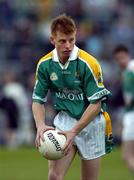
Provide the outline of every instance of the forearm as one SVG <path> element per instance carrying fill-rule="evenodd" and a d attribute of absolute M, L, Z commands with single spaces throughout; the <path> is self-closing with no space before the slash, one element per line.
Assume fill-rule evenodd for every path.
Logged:
<path fill-rule="evenodd" d="M 45 109 L 44 105 L 34 102 L 32 105 L 33 116 L 34 116 L 36 126 L 37 130 L 36 140 L 35 141 L 36 147 L 39 147 L 40 145 L 40 138 L 41 138 L 43 142 L 44 140 L 44 135 L 43 137 L 44 132 L 50 129 L 54 129 L 55 128 L 46 125 L 45 122 Z"/>
<path fill-rule="evenodd" d="M 81 118 L 75 126 L 73 127 L 72 132 L 75 132 L 77 134 L 85 127 L 98 115 L 101 110 L 101 101 L 100 101 L 95 104 L 90 104 L 87 108 L 83 114 Z"/>
<path fill-rule="evenodd" d="M 33 115 L 35 120 L 36 128 L 41 127 L 45 125 L 44 118 L 45 120 L 45 110 L 44 105 L 34 102 L 33 101 L 32 107 Z"/>

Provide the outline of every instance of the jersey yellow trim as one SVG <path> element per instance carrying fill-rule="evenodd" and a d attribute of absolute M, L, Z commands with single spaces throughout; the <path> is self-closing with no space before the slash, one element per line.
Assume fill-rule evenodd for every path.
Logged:
<path fill-rule="evenodd" d="M 93 75 L 96 82 L 99 87 L 104 87 L 103 82 L 102 71 L 100 66 L 97 60 L 92 56 L 86 52 L 80 49 L 79 52 L 79 58 L 87 64 Z"/>
<path fill-rule="evenodd" d="M 39 61 L 37 66 L 37 68 L 39 64 L 51 58 L 52 58 L 52 50 L 51 52 L 42 57 Z"/>
<path fill-rule="evenodd" d="M 52 50 L 51 52 L 42 57 L 39 61 L 37 65 L 36 72 L 36 81 L 37 79 L 37 72 L 40 64 L 45 61 L 52 58 Z"/>

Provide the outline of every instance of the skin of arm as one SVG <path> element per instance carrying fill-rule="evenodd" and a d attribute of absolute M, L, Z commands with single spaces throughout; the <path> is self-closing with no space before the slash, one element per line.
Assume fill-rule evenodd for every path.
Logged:
<path fill-rule="evenodd" d="M 33 102 L 32 107 L 33 115 L 35 120 L 36 128 L 38 128 L 45 125 L 44 121 L 45 113 L 45 109 L 43 104 L 38 104 L 40 103 Z"/>
<path fill-rule="evenodd" d="M 43 137 L 43 133 L 47 130 L 53 129 L 55 128 L 46 125 L 45 122 L 45 109 L 44 104 L 36 103 L 38 102 L 33 102 L 32 107 L 33 115 L 34 117 L 37 130 L 36 140 L 35 141 L 36 147 L 39 147 L 40 145 L 40 138 L 44 141 Z"/>
<path fill-rule="evenodd" d="M 72 132 L 75 132 L 77 134 L 87 125 L 91 122 L 90 121 L 96 117 L 101 110 L 101 101 L 99 101 L 95 104 L 90 104 L 87 108 L 83 114 L 81 118 L 76 125 L 72 130 Z"/>

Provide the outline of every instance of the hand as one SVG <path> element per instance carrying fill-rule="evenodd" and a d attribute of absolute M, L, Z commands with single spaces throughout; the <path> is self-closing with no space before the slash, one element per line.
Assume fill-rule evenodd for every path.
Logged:
<path fill-rule="evenodd" d="M 76 135 L 76 132 L 68 131 L 60 131 L 59 134 L 62 134 L 66 136 L 67 140 L 63 150 L 64 150 L 64 154 L 67 155 L 71 149 L 71 148 L 73 144 L 74 139 Z"/>
<path fill-rule="evenodd" d="M 44 139 L 43 135 L 45 131 L 49 130 L 53 130 L 54 128 L 50 126 L 44 125 L 45 126 L 37 127 L 37 132 L 35 142 L 36 147 L 38 148 L 40 145 L 40 140 L 41 138 L 43 142 L 44 140 Z"/>

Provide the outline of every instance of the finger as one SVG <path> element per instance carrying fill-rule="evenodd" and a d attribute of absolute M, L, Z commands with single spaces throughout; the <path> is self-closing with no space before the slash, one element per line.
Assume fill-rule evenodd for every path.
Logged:
<path fill-rule="evenodd" d="M 56 128 L 52 127 L 47 128 L 50 130 L 56 130 L 54 129 Z"/>
<path fill-rule="evenodd" d="M 40 135 L 40 139 L 44 142 L 45 141 L 44 137 L 44 133 L 43 131 Z"/>
<path fill-rule="evenodd" d="M 70 138 L 69 140 L 67 140 L 63 148 L 64 150 L 69 146 L 72 141 Z"/>
<path fill-rule="evenodd" d="M 71 144 L 69 144 L 69 146 L 64 150 L 64 154 L 67 155 L 71 149 Z"/>
<path fill-rule="evenodd" d="M 66 132 L 62 131 L 58 131 L 58 134 L 62 134 L 62 135 L 66 136 Z"/>
<path fill-rule="evenodd" d="M 38 148 L 40 145 L 37 139 L 36 138 L 35 143 L 36 148 Z"/>
<path fill-rule="evenodd" d="M 67 141 L 63 147 L 64 152 L 66 148 L 67 148 L 68 144 L 68 143 Z"/>
<path fill-rule="evenodd" d="M 66 140 L 67 138 L 67 133 L 64 131 L 58 131 L 57 133 L 61 135 L 65 136 Z M 66 143 L 67 143 L 67 142 L 66 141 Z"/>
<path fill-rule="evenodd" d="M 55 130 L 55 128 L 51 126 L 48 126 L 45 130 L 44 132 L 48 130 Z"/>
<path fill-rule="evenodd" d="M 36 147 L 38 148 L 41 144 L 40 143 L 40 136 L 41 135 L 37 134 L 35 142 Z"/>
<path fill-rule="evenodd" d="M 71 148 L 72 142 L 71 144 L 71 140 L 69 141 L 65 144 L 64 150 L 63 150 L 65 155 L 67 155 Z"/>
<path fill-rule="evenodd" d="M 41 140 L 44 142 L 45 141 L 44 136 L 44 132 L 48 131 L 47 130 L 43 130 L 39 133 L 41 134 L 39 135 Z"/>
<path fill-rule="evenodd" d="M 65 150 L 64 153 L 65 156 L 69 153 L 70 149 L 71 148 L 69 148 Z"/>

